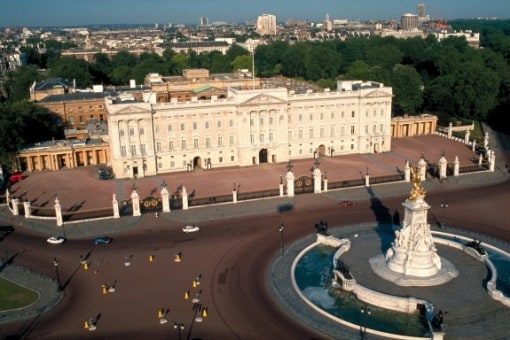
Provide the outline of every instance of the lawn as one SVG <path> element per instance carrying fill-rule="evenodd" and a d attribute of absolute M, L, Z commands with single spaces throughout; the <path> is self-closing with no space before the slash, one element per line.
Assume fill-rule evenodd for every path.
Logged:
<path fill-rule="evenodd" d="M 39 294 L 36 292 L 18 285 L 8 280 L 0 278 L 0 311 L 4 311 L 12 309 L 20 308 L 31 304 L 38 300 Z"/>

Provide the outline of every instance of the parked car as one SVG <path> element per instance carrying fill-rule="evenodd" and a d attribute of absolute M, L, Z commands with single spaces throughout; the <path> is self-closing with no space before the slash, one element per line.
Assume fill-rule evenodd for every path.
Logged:
<path fill-rule="evenodd" d="M 196 232 L 200 230 L 200 228 L 196 225 L 186 225 L 186 226 L 182 228 L 182 231 L 186 233 Z"/>
<path fill-rule="evenodd" d="M 16 172 L 18 173 L 14 173 L 9 176 L 9 182 L 14 183 L 18 182 L 24 179 L 24 177 L 22 173 L 20 172 Z"/>
<path fill-rule="evenodd" d="M 111 172 L 107 170 L 103 169 L 102 169 L 98 171 L 98 178 L 101 180 L 109 180 L 113 178 L 113 176 Z"/>
<path fill-rule="evenodd" d="M 64 243 L 65 239 L 64 237 L 60 236 L 52 236 L 47 239 L 47 243 L 54 244 L 60 244 Z"/>
<path fill-rule="evenodd" d="M 114 240 L 110 237 L 106 236 L 102 237 L 99 237 L 94 239 L 93 241 L 94 245 L 104 244 L 108 244 L 112 242 Z"/>
<path fill-rule="evenodd" d="M 351 207 L 356 205 L 356 203 L 352 201 L 348 200 L 344 200 L 338 203 L 340 204 L 340 205 L 344 207 Z"/>

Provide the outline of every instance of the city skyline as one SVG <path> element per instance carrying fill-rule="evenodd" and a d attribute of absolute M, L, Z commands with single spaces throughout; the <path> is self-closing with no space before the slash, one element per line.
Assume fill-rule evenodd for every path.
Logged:
<path fill-rule="evenodd" d="M 76 1 L 53 0 L 49 2 L 37 0 L 27 0 L 22 2 L 12 1 L 3 3 L 0 15 L 0 26 L 71 26 L 109 24 L 198 24 L 200 17 L 208 17 L 210 23 L 221 21 L 232 23 L 242 23 L 256 20 L 257 16 L 266 13 L 275 15 L 279 23 L 289 19 L 316 21 L 323 21 L 327 13 L 333 19 L 366 20 L 378 20 L 399 19 L 403 13 L 416 13 L 418 2 L 424 2 L 426 13 L 433 19 L 441 18 L 448 20 L 460 18 L 495 17 L 502 19 L 510 17 L 510 2 L 498 0 L 487 0 L 483 2 L 476 0 L 413 1 L 393 0 L 385 0 L 383 7 L 380 0 L 343 1 L 339 0 L 265 0 L 254 1 L 244 0 L 197 0 L 174 3 L 170 0 L 98 0 Z"/>

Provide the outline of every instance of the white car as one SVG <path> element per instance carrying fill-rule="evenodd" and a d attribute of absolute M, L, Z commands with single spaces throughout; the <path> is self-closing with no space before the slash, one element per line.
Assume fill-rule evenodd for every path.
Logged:
<path fill-rule="evenodd" d="M 62 244 L 65 240 L 65 238 L 60 236 L 52 236 L 47 239 L 47 241 L 48 243 L 53 244 Z"/>
<path fill-rule="evenodd" d="M 187 233 L 196 232 L 200 230 L 200 228 L 196 225 L 188 225 L 182 228 L 183 233 L 184 232 Z"/>

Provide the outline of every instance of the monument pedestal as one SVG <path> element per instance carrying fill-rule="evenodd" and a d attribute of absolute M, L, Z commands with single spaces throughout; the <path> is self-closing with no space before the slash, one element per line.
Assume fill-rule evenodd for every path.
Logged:
<path fill-rule="evenodd" d="M 429 225 L 427 221 L 427 211 L 431 208 L 423 199 L 424 195 L 417 195 L 419 196 L 408 199 L 402 204 L 405 209 L 404 219 L 402 227 L 395 231 L 395 239 L 391 246 L 387 251 L 385 255 L 381 254 L 371 259 L 370 264 L 375 273 L 385 279 L 401 286 L 430 286 L 442 284 L 449 281 L 454 277 L 458 276 L 458 272 L 453 265 L 445 259 L 440 258 L 435 247 Z"/>

